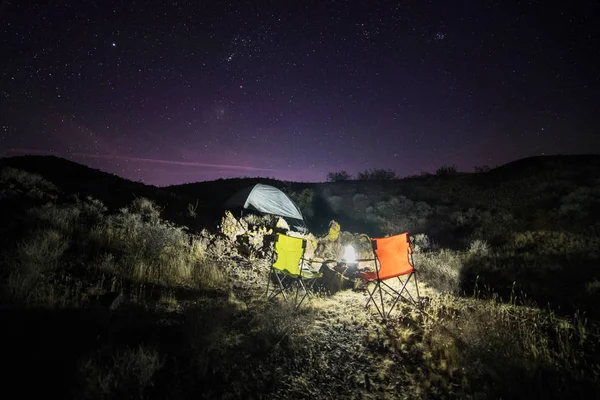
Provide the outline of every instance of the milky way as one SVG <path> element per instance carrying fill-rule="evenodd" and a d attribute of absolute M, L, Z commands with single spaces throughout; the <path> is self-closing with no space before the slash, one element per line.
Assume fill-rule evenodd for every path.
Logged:
<path fill-rule="evenodd" d="M 569 2 L 551 7 L 542 2 L 493 2 L 399 1 L 253 1 L 178 2 L 90 1 L 45 2 L 4 1 L 0 7 L 0 155 L 54 154 L 134 180 L 163 185 L 240 176 L 261 176 L 300 181 L 324 181 L 328 172 L 346 170 L 353 175 L 370 168 L 393 169 L 401 177 L 453 164 L 465 172 L 483 164 L 493 166 L 531 155 L 600 152 L 600 68 L 599 35 L 595 25 L 600 9 L 595 2 Z"/>

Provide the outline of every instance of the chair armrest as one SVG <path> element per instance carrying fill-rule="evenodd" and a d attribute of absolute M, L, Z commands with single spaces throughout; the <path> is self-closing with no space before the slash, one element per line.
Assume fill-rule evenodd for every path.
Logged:
<path fill-rule="evenodd" d="M 314 263 L 322 264 L 324 261 L 313 260 L 309 259 L 301 258 L 301 262 L 302 261 L 300 266 L 301 270 L 306 270 L 310 271 L 314 269 L 306 266 L 305 267 L 305 262 L 308 264 L 316 264 Z"/>

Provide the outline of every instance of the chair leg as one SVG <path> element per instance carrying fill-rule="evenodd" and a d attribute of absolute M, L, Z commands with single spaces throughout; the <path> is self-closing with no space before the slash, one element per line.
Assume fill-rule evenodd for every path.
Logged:
<path fill-rule="evenodd" d="M 367 289 L 367 293 L 369 294 L 369 300 L 368 298 L 366 305 L 365 303 L 365 308 L 367 308 L 370 302 L 374 302 L 373 303 L 379 315 L 383 316 L 384 318 L 383 309 L 383 300 L 382 303 L 382 309 L 378 306 L 377 302 L 374 297 L 376 291 L 379 290 L 380 294 L 380 298 L 382 296 L 381 293 L 380 281 L 371 281 L 375 283 L 373 290 L 369 292 Z"/>
<path fill-rule="evenodd" d="M 417 293 L 417 300 L 414 299 L 414 298 L 408 289 L 407 287 L 406 291 L 407 295 L 415 306 L 420 307 L 420 296 L 419 296 L 417 280 L 415 272 L 413 271 L 409 276 L 408 280 L 407 281 L 413 278 L 416 287 Z"/>
<path fill-rule="evenodd" d="M 422 305 L 421 302 L 418 286 L 418 280 L 416 275 L 416 271 L 413 271 L 415 283 L 417 294 L 418 307 L 421 308 Z"/>
<path fill-rule="evenodd" d="M 390 315 L 393 309 L 396 305 L 402 296 L 402 294 L 404 291 L 410 279 L 410 275 L 409 278 L 404 282 L 403 283 L 399 276 L 398 279 L 402 285 L 401 291 L 397 292 L 394 290 L 395 294 L 396 292 L 396 297 L 392 305 L 388 314 L 388 316 Z M 407 292 L 409 295 L 410 297 L 410 293 Z M 394 289 L 389 288 L 392 290 Z"/>
<path fill-rule="evenodd" d="M 383 296 L 381 285 L 381 281 L 378 280 L 378 284 L 380 296 L 381 304 L 381 314 L 384 319 L 386 318 L 385 315 L 384 305 Z"/>
<path fill-rule="evenodd" d="M 375 281 L 375 285 L 372 291 L 369 291 L 367 287 L 367 292 L 369 296 L 369 297 L 366 304 L 365 303 L 365 307 L 366 309 L 371 301 L 375 302 L 374 298 L 373 297 L 373 293 L 374 295 L 376 288 L 377 290 L 377 284 Z M 367 282 L 367 284 L 369 283 L 371 282 Z"/>
<path fill-rule="evenodd" d="M 273 291 L 269 297 L 268 295 L 268 300 L 269 300 L 276 297 L 280 292 L 287 303 L 288 299 L 285 292 L 286 288 L 286 287 L 283 282 L 284 279 L 285 281 L 285 276 L 283 280 L 282 280 L 277 273 L 274 273 L 276 279 L 279 284 L 279 289 L 277 289 L 273 284 L 274 288 Z"/>
<path fill-rule="evenodd" d="M 366 308 L 372 300 L 373 301 L 380 314 L 384 319 L 389 317 L 393 310 L 400 300 L 402 298 L 412 303 L 417 306 L 420 306 L 420 298 L 417 285 L 417 300 L 416 302 L 414 298 L 407 287 L 410 280 L 413 277 L 416 285 L 417 284 L 416 275 L 414 277 L 412 272 L 404 282 L 399 276 L 397 278 L 401 286 L 400 290 L 397 290 L 383 281 L 378 281 L 372 292 L 367 291 L 369 295 L 369 299 L 365 305 Z M 393 301 L 391 306 L 387 312 L 385 312 L 383 297 L 384 290 L 387 296 L 388 295 L 392 297 Z M 381 311 L 379 308 L 373 296 L 376 290 L 380 291 Z M 406 296 L 403 294 L 406 293 Z"/>
<path fill-rule="evenodd" d="M 312 279 L 309 281 L 310 283 L 307 288 L 309 292 L 315 293 L 314 285 L 316 284 L 317 279 Z"/>
<path fill-rule="evenodd" d="M 272 275 L 272 267 L 269 272 L 268 278 L 267 280 L 267 284 L 266 291 L 265 295 L 267 299 L 269 298 L 268 293 L 269 295 L 269 288 Z"/>
<path fill-rule="evenodd" d="M 304 291 L 304 294 L 301 299 L 299 303 L 297 303 L 296 308 L 297 310 L 308 295 L 308 292 L 302 280 L 303 279 L 299 279 L 299 282 L 298 291 L 300 287 L 302 287 Z"/>

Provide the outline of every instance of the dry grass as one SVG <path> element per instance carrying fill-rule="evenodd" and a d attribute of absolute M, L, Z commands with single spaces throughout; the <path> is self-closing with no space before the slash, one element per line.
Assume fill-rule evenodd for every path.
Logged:
<path fill-rule="evenodd" d="M 145 398 L 152 386 L 155 376 L 163 364 L 160 354 L 154 349 L 141 346 L 115 351 L 106 351 L 101 350 L 81 361 L 78 369 L 79 379 L 78 398 L 87 399 L 141 398 Z"/>
<path fill-rule="evenodd" d="M 437 251 L 419 253 L 415 253 L 413 257 L 420 278 L 424 279 L 430 285 L 442 293 L 459 293 L 461 286 L 461 272 L 465 258 L 465 254 L 447 249 L 441 249 Z"/>

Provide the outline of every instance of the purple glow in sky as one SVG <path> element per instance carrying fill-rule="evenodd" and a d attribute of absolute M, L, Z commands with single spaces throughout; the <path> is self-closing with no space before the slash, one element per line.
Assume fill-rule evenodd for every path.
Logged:
<path fill-rule="evenodd" d="M 44 2 L 5 1 L 0 8 L 0 31 L 0 155 L 54 154 L 134 180 L 160 185 L 245 176 L 263 176 L 296 181 L 324 181 L 328 172 L 346 170 L 352 174 L 371 168 L 394 169 L 400 177 L 453 164 L 467 171 L 484 164 L 493 166 L 531 155 L 600 152 L 600 51 L 600 36 L 595 26 L 600 7 L 596 2 L 567 2 L 550 7 L 540 2 L 495 2 L 301 1 L 152 2 L 120 1 Z"/>

